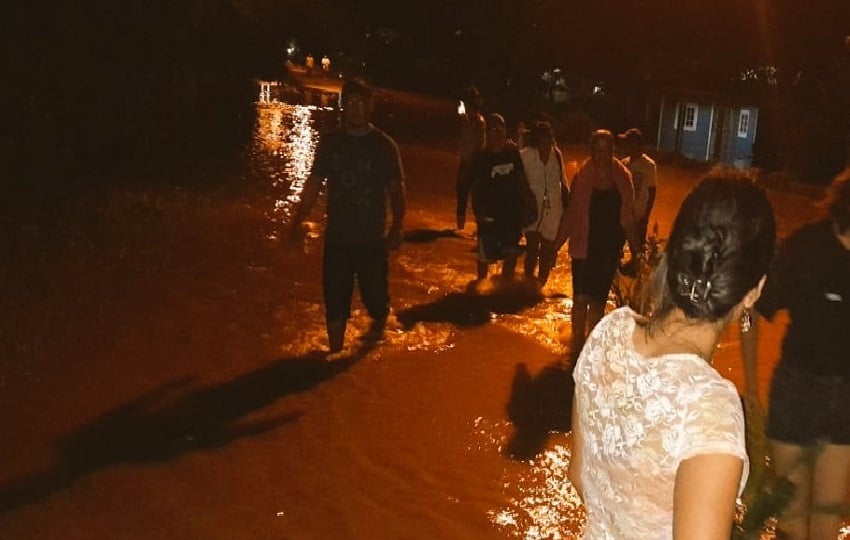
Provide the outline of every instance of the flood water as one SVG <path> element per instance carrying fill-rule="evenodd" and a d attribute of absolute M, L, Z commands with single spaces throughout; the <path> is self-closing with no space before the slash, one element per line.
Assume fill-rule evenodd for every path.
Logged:
<path fill-rule="evenodd" d="M 0 439 L 0 539 L 169 539 L 173 538 L 252 539 L 567 539 L 581 536 L 582 506 L 568 481 L 570 377 L 563 362 L 571 294 L 567 256 L 563 254 L 543 294 L 524 284 L 490 280 L 469 289 L 475 270 L 473 227 L 453 232 L 455 157 L 450 141 L 456 131 L 453 103 L 388 92 L 379 103 L 377 122 L 398 140 L 407 174 L 408 210 L 403 247 L 391 256 L 392 316 L 385 339 L 371 348 L 357 340 L 369 324 L 362 306 L 356 300 L 343 353 L 327 358 L 320 285 L 322 201 L 309 218 L 310 233 L 303 244 L 289 244 L 284 235 L 311 163 L 318 132 L 334 125 L 334 111 L 287 104 L 258 105 L 255 137 L 249 149 L 242 193 L 189 206 L 159 205 L 161 225 L 132 229 L 142 239 L 120 248 L 109 273 L 99 274 L 81 262 L 78 280 L 65 268 L 70 325 L 45 348 L 45 358 L 5 377 L 0 388 Z M 656 215 L 662 237 L 696 174 L 662 166 Z M 784 234 L 815 214 L 810 200 L 793 192 L 772 193 Z M 719 349 L 714 366 L 740 386 L 742 376 L 733 336 Z M 782 323 L 763 332 L 765 359 L 759 373 L 764 391 L 778 351 Z M 584 156 L 582 149 L 565 149 L 570 168 Z"/>
<path fill-rule="evenodd" d="M 386 339 L 373 351 L 357 351 L 356 336 L 368 323 L 362 311 L 356 311 L 349 334 L 349 350 L 333 362 L 353 362 L 343 377 L 315 391 L 323 411 L 299 422 L 297 440 L 300 451 L 288 481 L 293 492 L 302 494 L 287 505 L 293 524 L 286 538 L 398 537 L 411 538 L 571 538 L 581 527 L 580 503 L 565 477 L 569 454 L 568 425 L 570 380 L 559 358 L 565 352 L 563 330 L 568 322 L 569 297 L 562 293 L 543 298 L 529 285 L 486 282 L 473 292 L 466 289 L 474 275 L 473 236 L 448 230 L 447 210 L 453 208 L 453 174 L 444 170 L 440 182 L 422 186 L 421 167 L 407 161 L 410 213 L 404 247 L 393 256 L 392 281 L 394 315 Z M 269 220 L 285 228 L 309 170 L 317 132 L 334 124 L 335 112 L 302 106 L 278 105 L 260 108 L 252 162 L 259 177 L 265 176 L 275 195 L 268 209 Z M 309 340 L 291 344 L 300 355 L 324 346 L 323 328 L 318 324 Z M 319 224 L 310 222 L 311 230 L 302 253 L 319 258 Z M 568 290 L 568 274 L 562 272 L 552 280 L 552 291 Z M 402 144 L 403 153 L 419 150 Z"/>

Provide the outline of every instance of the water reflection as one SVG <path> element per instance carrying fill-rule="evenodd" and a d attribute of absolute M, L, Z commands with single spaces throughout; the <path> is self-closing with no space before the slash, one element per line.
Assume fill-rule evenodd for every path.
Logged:
<path fill-rule="evenodd" d="M 407 289 L 420 289 L 427 283 L 427 293 L 391 316 L 379 347 L 370 353 L 368 366 L 381 366 L 380 360 L 397 352 L 427 351 L 435 355 L 451 355 L 461 332 L 479 324 L 494 324 L 535 340 L 557 355 L 567 350 L 561 330 L 569 324 L 570 298 L 564 294 L 545 294 L 526 283 L 512 283 L 499 289 L 488 279 L 472 291 L 466 290 L 470 267 L 434 260 L 434 252 L 422 244 L 457 238 L 453 230 L 411 230 L 406 236 L 408 247 L 395 255 L 395 265 L 405 269 Z M 501 538 L 574 538 L 583 520 L 580 502 L 565 476 L 570 453 L 568 438 L 551 431 L 565 405 L 552 415 L 552 407 L 545 407 L 540 395 L 570 396 L 560 388 L 564 378 L 561 370 L 549 370 L 530 381 L 529 393 L 514 396 L 511 422 L 478 418 L 474 427 L 480 438 L 469 450 L 472 455 L 494 451 L 505 458 L 496 462 L 492 478 L 501 478 L 499 502 L 475 508 L 477 517 L 486 517 Z M 259 189 L 269 194 L 267 213 L 276 235 L 291 218 L 295 206 L 299 203 L 312 164 L 319 133 L 336 122 L 336 113 L 331 109 L 281 103 L 256 104 L 257 117 L 250 159 L 253 177 Z M 308 354 L 324 341 L 322 326 L 304 325 L 292 338 L 286 349 L 294 354 Z M 364 311 L 355 305 L 348 331 L 355 336 L 364 333 L 369 321 Z M 553 291 L 569 291 L 568 272 L 558 272 L 549 283 Z M 301 319 L 321 320 L 320 304 L 299 307 Z M 410 374 L 401 365 L 394 365 L 395 376 L 404 379 Z M 346 440 L 357 440 L 358 435 L 349 433 Z M 518 447 L 529 449 L 519 458 Z M 540 414 L 552 417 L 541 421 Z M 336 399 L 346 399 L 337 393 Z"/>
<path fill-rule="evenodd" d="M 511 537 L 532 540 L 550 539 L 555 540 L 578 538 L 582 537 L 584 514 L 581 500 L 572 485 L 567 479 L 567 471 L 571 453 L 569 446 L 565 444 L 559 444 L 544 453 L 537 459 L 532 461 L 528 473 L 517 478 L 506 478 L 505 483 L 506 492 L 516 492 L 506 507 L 490 512 L 491 522 Z"/>
<path fill-rule="evenodd" d="M 319 130 L 332 123 L 335 116 L 332 108 L 273 102 L 256 104 L 257 116 L 250 158 L 253 176 L 261 183 L 271 188 L 273 203 L 269 211 L 269 217 L 272 222 L 282 223 L 288 220 L 296 204 L 300 201 L 304 183 L 309 175 L 314 156 Z"/>

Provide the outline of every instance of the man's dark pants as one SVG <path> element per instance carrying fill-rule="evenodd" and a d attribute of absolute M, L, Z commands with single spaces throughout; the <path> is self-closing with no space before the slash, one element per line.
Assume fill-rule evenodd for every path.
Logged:
<path fill-rule="evenodd" d="M 358 283 L 361 299 L 372 320 L 385 320 L 389 312 L 388 271 L 388 253 L 385 244 L 365 246 L 344 246 L 326 243 L 324 248 L 323 267 L 323 286 L 326 320 L 329 324 L 343 322 L 349 318 L 355 277 Z"/>

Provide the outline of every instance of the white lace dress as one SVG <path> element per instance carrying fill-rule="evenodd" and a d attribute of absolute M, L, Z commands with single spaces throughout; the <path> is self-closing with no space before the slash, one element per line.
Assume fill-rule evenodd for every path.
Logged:
<path fill-rule="evenodd" d="M 632 337 L 635 326 L 635 313 L 626 307 L 607 315 L 593 330 L 578 360 L 575 372 L 577 417 L 584 441 L 581 475 L 587 518 L 585 537 L 589 540 L 668 539 L 672 537 L 673 493 L 677 468 L 682 461 L 699 454 L 716 453 L 731 454 L 744 460 L 744 472 L 740 484 L 741 491 L 746 483 L 749 466 L 745 448 L 744 416 L 736 387 L 696 354 L 673 354 L 644 359 L 634 348 Z"/>

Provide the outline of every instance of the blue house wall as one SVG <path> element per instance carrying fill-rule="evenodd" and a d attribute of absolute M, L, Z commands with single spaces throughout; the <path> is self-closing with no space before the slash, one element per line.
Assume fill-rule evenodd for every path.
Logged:
<path fill-rule="evenodd" d="M 660 128 L 657 146 L 658 150 L 668 152 L 675 150 L 676 136 L 676 130 L 674 124 L 676 116 L 676 109 L 677 103 L 674 101 L 663 101 L 661 107 L 659 123 Z"/>
<path fill-rule="evenodd" d="M 731 130 L 732 142 L 729 156 L 722 156 L 723 161 L 735 166 L 742 167 L 748 167 L 752 161 L 753 147 L 755 140 L 757 130 L 758 118 L 758 109 L 754 107 L 743 107 L 734 109 L 733 117 L 735 120 L 735 127 Z M 748 129 L 745 137 L 741 137 L 739 133 L 741 111 L 748 111 L 750 116 Z"/>
<path fill-rule="evenodd" d="M 695 131 L 682 129 L 681 134 L 680 150 L 683 155 L 691 159 L 705 161 L 711 128 L 713 111 L 711 105 L 693 103 L 696 107 L 696 116 Z M 665 102 L 661 112 L 661 126 L 658 149 L 662 151 L 672 151 L 676 149 L 676 140 L 678 128 L 678 123 L 683 121 L 684 102 Z"/>
<path fill-rule="evenodd" d="M 706 160 L 707 151 L 710 133 L 710 126 L 712 122 L 713 109 L 710 105 L 696 104 L 697 114 L 695 127 L 695 131 L 682 130 L 681 152 L 686 158 L 703 161 Z"/>
<path fill-rule="evenodd" d="M 687 158 L 704 162 L 714 160 L 737 167 L 749 167 L 752 161 L 752 151 L 756 136 L 758 120 L 758 107 L 733 107 L 717 104 L 712 101 L 679 99 L 668 99 L 662 101 L 659 113 L 659 127 L 657 135 L 657 147 L 659 151 L 668 152 L 676 150 L 677 133 L 680 128 L 677 124 L 684 121 L 685 104 L 695 105 L 697 113 L 694 130 L 681 129 L 681 139 L 679 143 L 679 151 Z M 749 111 L 749 123 L 744 136 L 740 136 L 739 130 L 741 126 L 741 110 Z"/>

